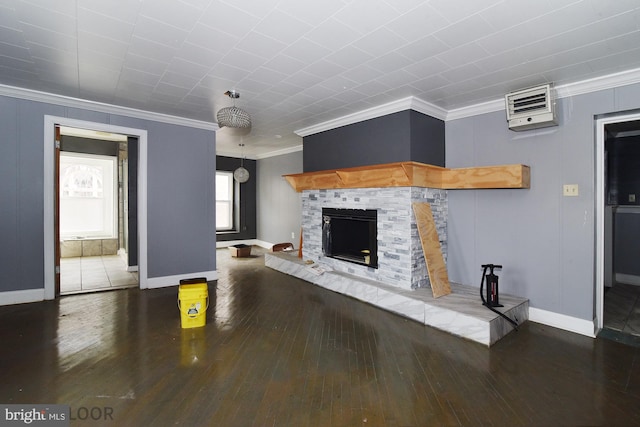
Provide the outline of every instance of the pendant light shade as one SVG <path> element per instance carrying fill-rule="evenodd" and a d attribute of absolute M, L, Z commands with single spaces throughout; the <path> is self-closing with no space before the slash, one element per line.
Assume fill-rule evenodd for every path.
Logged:
<path fill-rule="evenodd" d="M 217 112 L 217 118 L 218 126 L 222 127 L 241 128 L 251 128 L 251 117 L 247 112 L 235 106 L 229 107 L 224 107 Z M 225 92 L 226 95 L 233 99 L 239 98 L 240 94 L 234 90 Z"/>
<path fill-rule="evenodd" d="M 243 163 L 244 159 L 244 155 L 243 151 L 244 143 L 238 145 L 240 146 L 242 151 L 241 166 L 236 169 L 233 173 L 233 175 L 235 180 L 240 183 L 244 183 L 248 181 L 250 177 L 250 174 L 248 170 L 244 168 Z"/>

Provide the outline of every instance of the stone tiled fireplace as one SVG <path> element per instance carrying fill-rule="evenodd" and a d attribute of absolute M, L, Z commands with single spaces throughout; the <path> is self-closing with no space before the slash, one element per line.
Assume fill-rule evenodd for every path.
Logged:
<path fill-rule="evenodd" d="M 484 188 L 529 188 L 529 167 L 522 165 L 507 165 L 473 168 L 451 169 L 412 162 L 399 162 L 372 166 L 312 172 L 285 176 L 294 189 L 302 193 L 302 226 L 303 230 L 302 259 L 290 253 L 265 253 L 265 266 L 289 274 L 326 289 L 346 295 L 419 322 L 489 346 L 513 330 L 513 326 L 503 318 L 482 306 L 476 287 L 450 282 L 451 292 L 437 297 L 432 291 L 422 246 L 426 242 L 432 252 L 434 240 L 421 240 L 412 204 L 429 205 L 432 212 L 443 261 L 447 259 L 447 243 L 448 191 L 455 189 Z M 364 262 L 359 264 L 323 255 L 323 208 L 367 210 L 375 210 L 377 235 L 377 268 Z M 500 302 L 504 305 L 503 312 L 520 323 L 528 319 L 528 303 L 526 299 L 501 294 Z M 359 241 L 353 246 L 358 247 L 363 242 Z M 424 223 L 419 228 L 424 233 Z"/>
<path fill-rule="evenodd" d="M 446 261 L 447 243 L 447 190 L 416 187 L 390 187 L 388 188 L 363 188 L 306 190 L 302 193 L 303 257 L 328 266 L 334 270 L 377 281 L 408 290 L 429 287 L 430 285 L 423 253 L 412 207 L 412 202 L 428 202 L 431 206 L 443 254 Z M 322 245 L 322 208 L 372 209 L 377 211 L 377 223 L 378 269 L 323 256 Z"/>

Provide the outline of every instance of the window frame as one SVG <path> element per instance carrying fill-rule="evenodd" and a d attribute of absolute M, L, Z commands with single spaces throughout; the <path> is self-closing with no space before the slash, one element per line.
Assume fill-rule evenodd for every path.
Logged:
<path fill-rule="evenodd" d="M 236 195 L 235 182 L 232 171 L 216 170 L 216 181 L 215 185 L 216 189 L 216 232 L 229 232 L 236 231 L 235 223 L 236 209 Z M 218 227 L 218 223 L 219 203 L 223 203 L 228 204 L 228 208 L 224 210 L 228 211 L 229 222 L 229 226 Z M 229 182 L 227 191 L 230 196 L 228 199 L 219 199 L 219 192 L 217 191 L 219 176 L 223 176 L 227 177 Z"/>

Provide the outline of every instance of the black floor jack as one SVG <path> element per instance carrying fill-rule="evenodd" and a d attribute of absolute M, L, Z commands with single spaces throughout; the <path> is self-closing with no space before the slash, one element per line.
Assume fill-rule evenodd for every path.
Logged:
<path fill-rule="evenodd" d="M 483 274 L 480 287 L 480 294 L 483 304 L 492 311 L 503 317 L 513 325 L 516 330 L 518 329 L 518 325 L 516 321 L 513 320 L 501 312 L 495 309 L 495 307 L 503 307 L 503 305 L 499 303 L 498 276 L 494 274 L 494 269 L 502 269 L 502 265 L 486 264 L 482 266 L 483 270 Z M 485 276 L 487 281 L 486 300 L 483 291 Z M 487 274 L 487 270 L 489 270 L 489 274 Z"/>

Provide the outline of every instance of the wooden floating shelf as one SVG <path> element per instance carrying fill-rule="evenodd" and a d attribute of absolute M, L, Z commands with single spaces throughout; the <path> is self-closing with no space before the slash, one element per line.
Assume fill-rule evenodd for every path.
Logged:
<path fill-rule="evenodd" d="M 444 189 L 517 189 L 530 188 L 530 170 L 529 166 L 519 164 L 449 169 L 442 167 L 415 162 L 400 162 L 376 165 L 284 175 L 288 182 L 297 192 L 314 189 L 374 188 L 411 186 Z"/>

